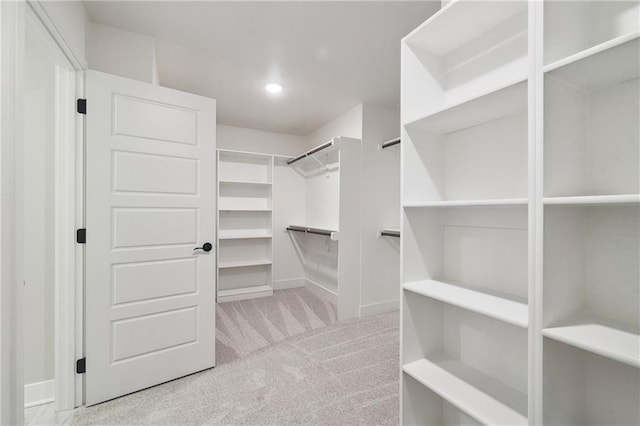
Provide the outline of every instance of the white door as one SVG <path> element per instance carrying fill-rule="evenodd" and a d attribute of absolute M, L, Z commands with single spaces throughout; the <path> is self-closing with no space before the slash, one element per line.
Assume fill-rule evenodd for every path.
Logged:
<path fill-rule="evenodd" d="M 215 242 L 215 139 L 216 105 L 214 100 L 161 87 L 91 71 L 87 78 L 86 217 L 86 381 L 85 402 L 91 405 L 215 366 L 215 316 L 214 312 L 215 256 L 213 252 L 194 248 Z"/>

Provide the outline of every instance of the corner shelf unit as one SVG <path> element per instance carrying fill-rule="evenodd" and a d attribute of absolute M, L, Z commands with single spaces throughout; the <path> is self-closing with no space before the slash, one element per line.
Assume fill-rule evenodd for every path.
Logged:
<path fill-rule="evenodd" d="M 402 124 L 401 321 L 401 424 L 428 424 L 543 425 L 562 424 L 621 425 L 640 424 L 640 303 L 640 201 L 640 1 L 526 1 L 453 0 L 402 40 L 401 119 Z"/>
<path fill-rule="evenodd" d="M 272 223 L 273 157 L 269 155 L 226 150 L 218 150 L 218 192 L 217 297 L 218 303 L 272 295 L 273 227 Z"/>

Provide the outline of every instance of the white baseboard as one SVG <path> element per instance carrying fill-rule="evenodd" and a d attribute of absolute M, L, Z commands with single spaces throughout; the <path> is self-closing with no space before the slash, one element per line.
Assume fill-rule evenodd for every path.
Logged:
<path fill-rule="evenodd" d="M 305 283 L 306 281 L 305 287 L 315 294 L 319 297 L 324 299 L 336 305 L 337 305 L 338 301 L 338 295 L 334 292 L 327 289 L 321 285 L 306 278 Z"/>
<path fill-rule="evenodd" d="M 399 310 L 399 299 L 388 301 L 366 305 L 360 306 L 360 316 L 365 317 L 388 312 Z"/>
<path fill-rule="evenodd" d="M 55 400 L 55 380 L 50 380 L 24 385 L 24 398 L 25 408 L 36 406 L 52 402 Z"/>
<path fill-rule="evenodd" d="M 267 285 L 260 286 L 253 286 L 235 289 L 219 290 L 218 292 L 217 303 L 222 303 L 264 297 L 268 297 L 273 295 L 273 289 Z"/>
<path fill-rule="evenodd" d="M 273 290 L 279 290 L 303 287 L 306 285 L 306 278 L 297 278 L 295 279 L 279 280 L 273 282 Z"/>

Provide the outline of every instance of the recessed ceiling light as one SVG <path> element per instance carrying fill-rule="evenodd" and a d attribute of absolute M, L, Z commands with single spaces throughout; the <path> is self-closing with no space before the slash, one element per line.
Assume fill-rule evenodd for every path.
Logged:
<path fill-rule="evenodd" d="M 265 86 L 265 90 L 269 92 L 269 93 L 273 93 L 273 94 L 281 92 L 283 87 L 279 84 L 275 83 L 270 83 Z"/>

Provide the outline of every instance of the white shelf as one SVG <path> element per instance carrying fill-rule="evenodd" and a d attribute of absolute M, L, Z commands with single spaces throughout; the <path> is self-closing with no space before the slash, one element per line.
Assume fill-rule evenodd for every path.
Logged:
<path fill-rule="evenodd" d="M 451 1 L 403 40 L 402 65 L 402 250 L 403 302 L 401 310 L 401 424 L 463 423 L 504 424 L 534 424 L 638 424 L 638 382 L 632 379 L 640 368 L 640 333 L 638 319 L 638 231 L 638 87 L 640 76 L 640 31 L 637 18 L 640 2 L 545 2 L 543 24 L 534 2 Z M 536 311 L 547 320 L 548 328 L 529 326 L 530 313 Z M 534 127 L 544 134 L 544 153 L 531 135 Z M 451 420 L 444 400 L 465 414 Z M 564 321 L 577 311 L 599 316 Z M 536 90 L 528 81 L 538 73 L 544 84 Z M 536 180 L 545 183 L 535 196 L 531 189 Z M 545 297 L 526 300 L 534 292 Z M 452 354 L 432 356 L 434 350 Z M 471 288 L 456 283 L 474 283 Z"/>
<path fill-rule="evenodd" d="M 226 180 L 220 179 L 219 182 L 220 184 L 224 184 L 245 185 L 254 185 L 271 186 L 272 184 L 271 182 L 259 181 L 248 181 L 238 180 Z"/>
<path fill-rule="evenodd" d="M 403 207 L 408 208 L 439 207 L 441 208 L 452 207 L 464 207 L 487 206 L 512 206 L 516 205 L 525 206 L 529 203 L 527 198 L 508 198 L 506 199 L 489 199 L 467 200 L 434 201 L 405 203 Z"/>
<path fill-rule="evenodd" d="M 266 159 L 272 158 L 272 154 L 260 153 L 249 151 L 236 150 L 226 149 L 218 149 L 219 152 L 223 154 L 227 154 L 236 155 L 249 158 L 258 157 L 263 157 Z"/>
<path fill-rule="evenodd" d="M 273 290 L 270 286 L 266 285 L 262 285 L 260 286 L 255 286 L 224 290 L 220 289 L 218 291 L 218 303 L 228 302 L 232 301 L 241 300 L 252 298 L 273 296 Z"/>
<path fill-rule="evenodd" d="M 482 2 L 453 0 L 403 39 L 407 44 L 440 56 L 443 56 L 453 51 L 506 20 L 527 8 L 527 1 L 522 1 L 498 2 L 500 1 Z"/>
<path fill-rule="evenodd" d="M 585 205 L 589 206 L 602 205 L 640 204 L 640 194 L 621 194 L 619 195 L 610 195 L 588 196 L 574 196 L 552 197 L 544 197 L 542 202 L 546 205 Z"/>
<path fill-rule="evenodd" d="M 268 208 L 220 208 L 219 211 L 222 212 L 271 212 L 272 210 L 271 208 L 267 209 Z"/>
<path fill-rule="evenodd" d="M 256 232 L 250 233 L 244 232 L 231 232 L 228 231 L 224 232 L 220 232 L 218 237 L 220 240 L 237 239 L 253 239 L 268 238 L 272 238 L 272 235 L 265 233 Z"/>
<path fill-rule="evenodd" d="M 455 285 L 433 280 L 426 280 L 404 284 L 403 288 L 407 291 L 431 298 L 490 317 L 519 327 L 528 328 L 528 306 L 526 303 L 508 299 L 473 290 Z"/>
<path fill-rule="evenodd" d="M 543 329 L 543 336 L 586 350 L 611 359 L 640 368 L 640 336 L 637 332 L 625 331 L 621 325 L 599 318 L 590 316 L 586 316 L 561 326 L 557 326 Z"/>
<path fill-rule="evenodd" d="M 407 128 L 433 133 L 444 134 L 463 129 L 526 111 L 527 105 L 527 89 L 526 76 L 521 76 L 495 89 L 485 92 L 480 95 L 456 104 L 450 105 L 426 116 L 405 124 Z"/>
<path fill-rule="evenodd" d="M 543 70 L 546 73 L 590 57 L 613 48 L 640 37 L 640 31 L 635 31 L 607 41 L 579 52 L 557 61 L 552 62 L 544 67 Z"/>
<path fill-rule="evenodd" d="M 528 425 L 528 418 L 521 412 L 526 412 L 527 402 L 527 396 L 521 392 L 479 371 L 464 364 L 459 361 L 443 355 L 438 355 L 410 363 L 403 366 L 404 372 L 465 413 L 480 422 L 487 425 Z"/>
<path fill-rule="evenodd" d="M 640 40 L 637 32 L 628 40 L 624 36 L 620 40 L 616 39 L 615 47 L 609 47 L 608 43 L 592 48 L 547 67 L 546 75 L 551 75 L 586 90 L 598 89 L 629 80 L 639 78 L 640 72 Z"/>
<path fill-rule="evenodd" d="M 271 265 L 272 261 L 268 259 L 259 259 L 255 260 L 248 260 L 234 261 L 220 262 L 218 267 L 222 269 L 228 268 L 249 267 L 254 266 Z"/>

